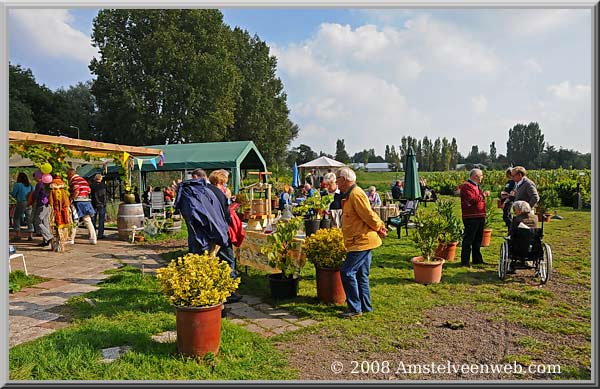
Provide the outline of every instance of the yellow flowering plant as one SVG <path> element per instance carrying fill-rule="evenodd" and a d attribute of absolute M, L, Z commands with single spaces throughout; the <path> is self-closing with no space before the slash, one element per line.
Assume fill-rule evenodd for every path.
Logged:
<path fill-rule="evenodd" d="M 169 299 L 171 303 L 177 306 L 194 307 L 206 307 L 223 303 L 237 288 L 240 282 L 240 277 L 232 279 L 230 266 L 216 257 L 206 252 L 202 255 L 189 253 L 182 257 L 178 257 L 170 262 L 168 266 L 157 270 L 157 278 L 162 288 L 163 292 Z"/>
<path fill-rule="evenodd" d="M 347 253 L 344 243 L 344 239 L 341 229 L 337 228 L 326 229 L 322 228 L 310 236 L 306 238 L 303 248 L 305 252 L 307 259 L 318 268 L 325 269 L 337 269 L 341 268 Z"/>

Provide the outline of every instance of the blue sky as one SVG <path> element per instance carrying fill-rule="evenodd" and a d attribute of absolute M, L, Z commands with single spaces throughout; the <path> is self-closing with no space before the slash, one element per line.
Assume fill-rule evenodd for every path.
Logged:
<path fill-rule="evenodd" d="M 499 153 L 505 153 L 508 129 L 518 123 L 539 122 L 547 142 L 556 146 L 591 152 L 591 11 L 586 9 L 381 9 L 333 9 L 223 9 L 225 23 L 243 28 L 267 42 L 278 59 L 278 75 L 284 83 L 292 120 L 300 126 L 300 135 L 291 145 L 308 144 L 313 150 L 334 153 L 336 139 L 343 139 L 350 154 L 373 147 L 378 154 L 383 154 L 386 144 L 399 146 L 401 136 L 457 138 L 460 153 L 467 154 L 473 144 L 488 152 L 493 140 Z M 28 9 L 9 11 L 9 54 L 11 62 L 31 69 L 37 80 L 53 90 L 93 78 L 87 67 L 91 58 L 97 53 L 90 43 L 91 23 L 98 9 Z"/>

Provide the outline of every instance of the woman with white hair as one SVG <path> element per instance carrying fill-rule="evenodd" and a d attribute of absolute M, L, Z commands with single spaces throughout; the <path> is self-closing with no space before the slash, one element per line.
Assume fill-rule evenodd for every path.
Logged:
<path fill-rule="evenodd" d="M 371 207 L 371 208 L 378 207 L 382 205 L 382 203 L 381 199 L 379 195 L 376 191 L 376 187 L 374 186 L 370 186 L 370 187 L 366 193 L 370 203 Z"/>
<path fill-rule="evenodd" d="M 518 228 L 524 228 L 523 226 L 519 227 L 522 222 L 526 227 L 531 228 L 538 228 L 538 221 L 537 216 L 532 213 L 532 210 L 528 202 L 521 200 L 514 202 L 512 206 L 515 215 L 512 220 L 511 225 L 509 231 L 509 235 L 513 235 Z"/>

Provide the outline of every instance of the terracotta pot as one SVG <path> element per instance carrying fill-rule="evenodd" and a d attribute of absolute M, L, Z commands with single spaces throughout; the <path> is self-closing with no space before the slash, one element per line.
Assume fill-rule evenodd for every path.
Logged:
<path fill-rule="evenodd" d="M 282 273 L 276 273 L 268 276 L 269 280 L 269 285 L 271 292 L 272 297 L 275 299 L 280 299 L 293 298 L 297 297 L 299 286 L 299 278 L 287 278 L 283 277 Z"/>
<path fill-rule="evenodd" d="M 543 219 L 543 214 L 539 213 L 536 214 L 538 218 L 538 222 L 541 222 Z"/>
<path fill-rule="evenodd" d="M 222 304 L 218 304 L 210 307 L 176 307 L 177 351 L 185 356 L 194 357 L 198 356 L 201 357 L 210 352 L 217 355 L 220 345 Z"/>
<path fill-rule="evenodd" d="M 411 259 L 413 265 L 414 277 L 417 283 L 427 284 L 438 283 L 441 281 L 443 265 L 445 261 L 443 258 L 435 258 L 435 261 L 429 262 L 425 261 L 424 257 L 418 256 Z"/>
<path fill-rule="evenodd" d="M 316 273 L 317 296 L 324 304 L 336 304 L 340 305 L 345 303 L 346 297 L 341 278 L 340 269 L 323 269 L 315 267 Z"/>
<path fill-rule="evenodd" d="M 435 255 L 437 257 L 443 258 L 446 260 L 450 261 L 454 261 L 455 257 L 455 254 L 458 243 L 456 240 L 455 242 L 451 242 L 446 244 L 440 242 L 436 250 Z"/>
<path fill-rule="evenodd" d="M 550 222 L 551 220 L 552 214 L 550 213 L 546 213 L 542 216 L 544 216 L 544 222 Z"/>
<path fill-rule="evenodd" d="M 481 244 L 481 247 L 488 247 L 490 244 L 492 232 L 492 229 L 486 228 L 484 228 L 483 233 Z"/>

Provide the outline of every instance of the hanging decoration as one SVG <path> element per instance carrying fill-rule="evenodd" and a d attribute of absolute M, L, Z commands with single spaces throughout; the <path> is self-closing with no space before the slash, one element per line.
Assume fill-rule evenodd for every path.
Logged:
<path fill-rule="evenodd" d="M 143 160 L 138 158 L 136 158 L 137 164 L 140 171 L 142 170 Z"/>
<path fill-rule="evenodd" d="M 157 164 L 155 160 L 156 159 L 152 159 L 150 160 L 155 169 L 157 169 Z"/>

